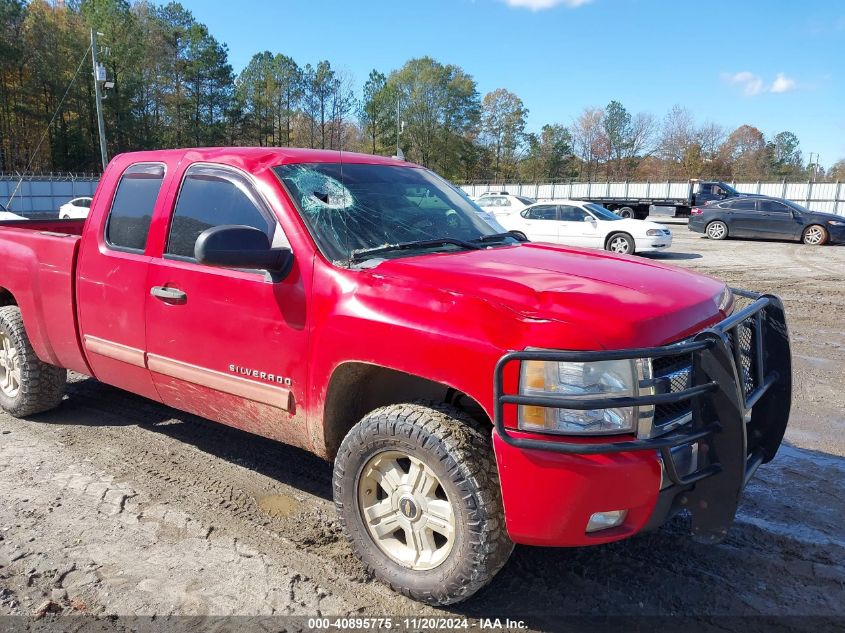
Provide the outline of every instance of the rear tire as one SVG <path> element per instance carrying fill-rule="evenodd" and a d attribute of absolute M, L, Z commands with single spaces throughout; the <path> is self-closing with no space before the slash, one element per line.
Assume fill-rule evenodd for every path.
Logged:
<path fill-rule="evenodd" d="M 605 244 L 605 249 L 611 252 L 619 254 L 633 254 L 635 251 L 635 242 L 632 236 L 626 233 L 616 233 L 609 236 Z"/>
<path fill-rule="evenodd" d="M 59 405 L 64 395 L 67 375 L 66 370 L 43 362 L 37 357 L 26 334 L 18 306 L 5 306 L 0 309 L 0 408 L 15 417 L 21 418 L 53 409 Z"/>
<path fill-rule="evenodd" d="M 395 590 L 419 601 L 440 606 L 465 600 L 487 584 L 506 562 L 514 546 L 506 533 L 499 481 L 489 430 L 455 408 L 440 403 L 418 402 L 381 407 L 364 417 L 344 438 L 335 461 L 333 487 L 335 504 L 344 533 L 357 557 L 381 580 Z"/>
<path fill-rule="evenodd" d="M 628 206 L 624 206 L 619 209 L 617 213 L 620 217 L 628 219 L 635 218 L 635 214 L 634 209 Z"/>
<path fill-rule="evenodd" d="M 821 225 L 809 225 L 803 232 L 802 237 L 802 243 L 815 246 L 827 244 L 829 237 L 828 231 Z"/>
<path fill-rule="evenodd" d="M 713 240 L 725 240 L 728 236 L 728 227 L 724 222 L 716 220 L 709 223 L 706 228 L 707 237 Z"/>

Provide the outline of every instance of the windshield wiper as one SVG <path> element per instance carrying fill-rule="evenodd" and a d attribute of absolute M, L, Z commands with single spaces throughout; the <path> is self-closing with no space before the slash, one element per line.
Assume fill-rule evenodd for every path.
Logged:
<path fill-rule="evenodd" d="M 422 249 L 432 247 L 447 245 L 452 245 L 459 246 L 465 249 L 476 250 L 483 248 L 479 245 L 474 243 L 452 238 L 444 238 L 446 237 L 423 240 L 418 240 L 393 244 L 388 244 L 376 247 L 354 250 L 350 256 L 350 262 L 356 262 L 364 260 L 370 256 L 388 252 L 420 248 Z"/>
<path fill-rule="evenodd" d="M 507 238 L 518 240 L 519 238 L 511 232 L 504 232 L 481 236 L 477 238 L 470 240 L 473 243 L 481 243 L 481 244 L 493 242 L 501 241 Z"/>

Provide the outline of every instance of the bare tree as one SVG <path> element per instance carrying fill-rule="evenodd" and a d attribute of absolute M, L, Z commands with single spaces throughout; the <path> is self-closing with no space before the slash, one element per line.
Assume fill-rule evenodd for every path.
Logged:
<path fill-rule="evenodd" d="M 586 108 L 573 123 L 570 129 L 573 142 L 574 153 L 582 162 L 581 177 L 591 181 L 597 169 L 599 160 L 607 158 L 608 145 L 603 126 L 604 110 L 600 108 Z"/>

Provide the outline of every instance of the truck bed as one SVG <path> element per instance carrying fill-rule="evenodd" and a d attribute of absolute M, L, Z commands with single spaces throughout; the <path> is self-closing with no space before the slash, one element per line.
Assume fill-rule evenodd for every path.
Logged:
<path fill-rule="evenodd" d="M 91 374 L 83 354 L 78 336 L 75 290 L 75 272 L 84 220 L 22 220 L 16 221 L 0 222 L 0 305 L 17 304 L 21 311 L 29 338 L 35 352 L 42 361 L 86 374 Z"/>
<path fill-rule="evenodd" d="M 25 229 L 31 231 L 36 231 L 67 234 L 72 235 L 81 236 L 84 227 L 85 219 L 50 219 L 48 220 L 20 220 L 0 221 L 0 230 L 7 228 Z"/>

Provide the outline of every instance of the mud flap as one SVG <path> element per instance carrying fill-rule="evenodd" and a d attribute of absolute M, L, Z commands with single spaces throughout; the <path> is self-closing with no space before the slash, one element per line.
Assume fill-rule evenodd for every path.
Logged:
<path fill-rule="evenodd" d="M 713 381 L 719 385 L 719 389 L 705 397 L 698 397 L 693 400 L 693 419 L 696 427 L 702 427 L 718 420 L 719 430 L 700 446 L 710 464 L 719 463 L 719 472 L 696 483 L 692 490 L 684 494 L 681 500 L 682 506 L 690 511 L 692 518 L 692 538 L 698 542 L 711 544 L 723 541 L 734 519 L 745 482 L 747 454 L 747 442 L 744 418 L 745 402 L 726 335 L 711 331 L 701 332 L 695 339 L 714 339 L 712 348 L 694 356 L 693 379 L 695 384 Z"/>

